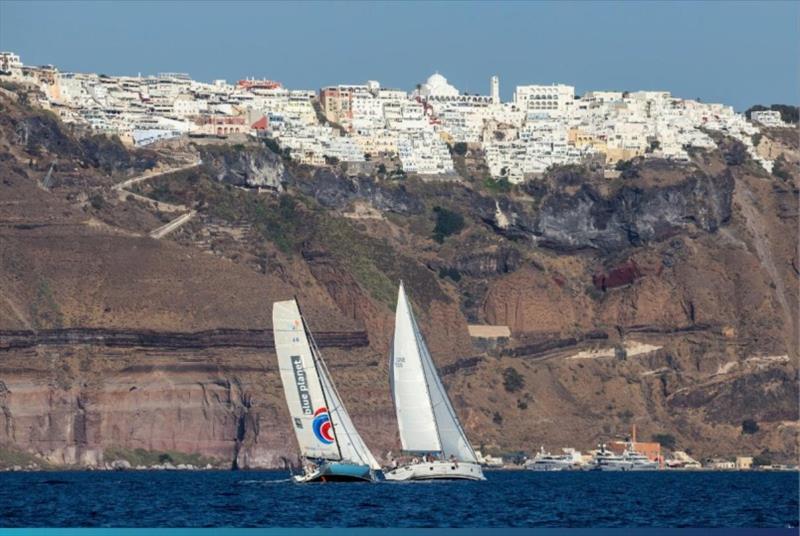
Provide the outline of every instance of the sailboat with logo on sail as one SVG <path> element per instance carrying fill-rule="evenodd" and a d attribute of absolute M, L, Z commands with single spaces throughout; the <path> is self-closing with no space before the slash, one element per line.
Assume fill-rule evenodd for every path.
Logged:
<path fill-rule="evenodd" d="M 443 479 L 485 480 L 481 467 L 458 419 L 440 379 L 417 323 L 401 282 L 399 288 L 390 366 L 390 380 L 402 446 L 406 454 L 422 457 L 384 472 L 385 479 L 397 481 Z"/>
<path fill-rule="evenodd" d="M 305 461 L 303 474 L 294 476 L 295 482 L 364 481 L 374 481 L 380 466 L 356 430 L 350 417 L 345 408 L 295 299 L 273 303 L 273 331 L 281 378 L 289 411 L 302 456 Z"/>

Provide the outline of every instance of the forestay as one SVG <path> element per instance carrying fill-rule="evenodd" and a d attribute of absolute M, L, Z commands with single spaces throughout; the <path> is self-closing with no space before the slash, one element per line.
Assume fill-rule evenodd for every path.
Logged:
<path fill-rule="evenodd" d="M 404 450 L 422 452 L 440 452 L 446 457 L 452 455 L 460 461 L 475 462 L 476 458 L 473 450 L 467 439 L 441 382 L 408 301 L 401 282 L 398 297 L 391 365 L 393 393 L 402 445 Z"/>

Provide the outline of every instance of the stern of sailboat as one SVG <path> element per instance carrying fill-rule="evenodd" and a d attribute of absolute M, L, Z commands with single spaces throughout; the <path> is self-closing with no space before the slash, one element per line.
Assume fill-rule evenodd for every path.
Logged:
<path fill-rule="evenodd" d="M 294 480 L 299 483 L 318 482 L 371 482 L 375 481 L 374 473 L 368 465 L 354 464 L 339 462 L 330 462 L 322 465 L 311 474 L 295 476 Z"/>

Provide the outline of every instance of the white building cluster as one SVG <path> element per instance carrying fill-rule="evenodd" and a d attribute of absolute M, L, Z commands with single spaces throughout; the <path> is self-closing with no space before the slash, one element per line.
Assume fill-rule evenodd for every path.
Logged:
<path fill-rule="evenodd" d="M 591 91 L 576 97 L 574 87 L 562 84 L 517 86 L 512 102 L 501 102 L 498 76 L 490 79 L 489 95 L 470 95 L 461 92 L 436 72 L 412 92 L 381 87 L 378 82 L 324 87 L 320 91 L 290 90 L 270 80 L 243 79 L 232 85 L 221 79 L 210 83 L 196 81 L 181 73 L 162 73 L 155 76 L 108 76 L 101 74 L 63 73 L 51 66 L 26 67 L 14 53 L 0 52 L 0 79 L 38 86 L 45 97 L 41 104 L 59 114 L 65 122 L 80 124 L 99 132 L 112 133 L 131 143 L 141 144 L 181 135 L 200 136 L 261 135 L 274 138 L 293 160 L 312 165 L 360 161 L 380 155 L 398 156 L 404 171 L 428 175 L 446 175 L 455 173 L 449 146 L 462 142 L 483 149 L 491 177 L 516 183 L 534 178 L 553 165 L 579 163 L 591 155 L 604 155 L 607 165 L 639 156 L 686 160 L 691 147 L 709 148 L 715 145 L 708 132 L 718 130 L 743 142 L 752 156 L 769 170 L 773 164 L 757 156 L 751 138 L 759 131 L 755 123 L 767 126 L 784 126 L 777 111 L 752 112 L 752 123 L 727 106 L 677 98 L 664 91 Z"/>

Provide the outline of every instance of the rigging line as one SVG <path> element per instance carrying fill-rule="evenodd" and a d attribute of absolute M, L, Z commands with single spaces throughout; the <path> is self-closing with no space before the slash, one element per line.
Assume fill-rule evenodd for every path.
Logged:
<path fill-rule="evenodd" d="M 328 384 L 337 401 L 337 406 L 328 409 L 332 419 L 332 412 L 336 409 L 337 417 L 340 409 L 343 414 L 347 413 L 346 409 L 335 385 L 326 363 L 319 350 L 313 335 L 304 316 L 301 314 L 306 331 L 309 339 L 312 352 L 316 357 L 315 366 L 318 363 L 323 370 L 324 377 Z M 372 466 L 370 460 L 366 459 L 365 454 L 362 450 L 366 450 L 367 448 L 362 441 L 356 441 L 347 426 L 343 426 L 344 434 L 361 462 L 366 464 Z M 341 458 L 344 459 L 341 450 L 341 445 L 338 439 L 337 428 L 332 421 L 332 428 L 334 431 L 334 435 L 337 440 L 337 446 Z M 319 380 L 322 382 L 322 375 Z M 326 407 L 328 402 L 326 397 Z M 325 395 L 323 387 L 323 396 Z"/>
<path fill-rule="evenodd" d="M 349 416 L 343 402 L 342 398 L 337 389 L 328 368 L 326 363 L 320 354 L 312 335 L 312 342 L 319 356 L 319 361 L 324 370 L 326 380 L 330 383 L 330 387 L 338 402 L 337 410 L 341 408 L 342 413 L 347 415 L 348 421 L 349 419 L 352 425 L 352 420 Z M 362 450 L 367 450 L 366 446 L 358 435 L 355 429 L 353 431 L 356 435 L 355 440 L 347 426 L 344 426 L 344 432 L 359 457 L 361 461 L 371 466 L 370 461 L 366 459 Z"/>
<path fill-rule="evenodd" d="M 423 338 L 412 311 L 411 317 L 414 327 L 420 349 L 425 348 L 425 357 L 420 350 L 420 359 L 427 357 L 427 362 L 434 376 L 434 385 L 442 398 L 441 402 L 435 405 L 431 402 L 433 408 L 443 404 L 448 413 L 454 422 L 463 441 L 474 458 L 475 456 L 474 452 L 459 421 L 448 395 L 438 375 L 438 373 Z M 437 434 L 438 432 L 438 423 L 434 414 L 434 421 L 437 426 Z M 427 387 L 427 375 L 425 375 L 426 382 Z"/>

